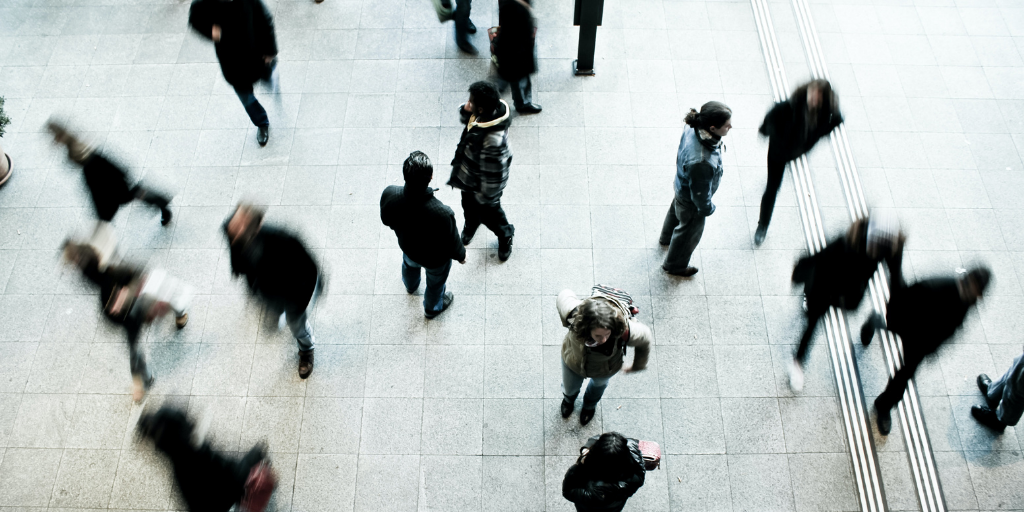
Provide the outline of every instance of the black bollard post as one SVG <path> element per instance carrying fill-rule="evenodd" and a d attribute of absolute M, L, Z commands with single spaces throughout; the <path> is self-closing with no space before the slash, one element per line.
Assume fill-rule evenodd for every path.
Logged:
<path fill-rule="evenodd" d="M 603 14 L 603 8 L 604 0 L 575 0 L 574 13 L 574 25 L 580 26 L 578 57 L 573 63 L 573 71 L 575 75 L 595 76 L 594 61 L 597 27 L 601 25 Z"/>

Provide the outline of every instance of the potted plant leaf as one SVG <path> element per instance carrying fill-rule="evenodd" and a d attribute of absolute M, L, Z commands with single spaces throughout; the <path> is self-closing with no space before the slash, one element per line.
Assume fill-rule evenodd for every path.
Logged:
<path fill-rule="evenodd" d="M 0 186 L 6 183 L 9 179 L 12 173 L 11 159 L 3 150 L 2 146 L 0 146 Z M 4 98 L 0 96 L 0 139 L 4 135 L 6 126 L 11 122 L 4 109 Z"/>

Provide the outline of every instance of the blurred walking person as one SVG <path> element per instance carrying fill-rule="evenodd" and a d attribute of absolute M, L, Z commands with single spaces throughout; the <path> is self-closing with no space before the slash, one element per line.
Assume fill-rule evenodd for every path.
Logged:
<path fill-rule="evenodd" d="M 577 512 L 621 512 L 627 501 L 644 485 L 646 473 L 643 457 L 639 447 L 635 441 L 629 440 L 617 432 L 609 432 L 601 435 L 591 448 L 584 450 L 574 465 L 569 468 L 563 480 L 562 491 L 563 497 L 574 504 Z"/>
<path fill-rule="evenodd" d="M 252 122 L 257 128 L 257 141 L 262 146 L 267 144 L 269 137 L 269 120 L 265 110 L 255 97 L 253 86 L 257 81 L 269 81 L 274 92 L 279 92 L 275 75 L 277 47 L 272 16 L 261 0 L 194 0 L 190 7 L 189 23 L 200 35 L 213 41 L 224 78 L 234 89 Z"/>
<path fill-rule="evenodd" d="M 460 119 L 465 126 L 453 160 L 451 176 L 447 184 L 462 191 L 462 203 L 465 219 L 461 237 L 463 245 L 469 245 L 481 223 L 498 236 L 498 258 L 504 262 L 511 256 L 514 231 L 514 225 L 510 224 L 500 202 L 503 191 L 507 183 L 512 155 L 508 140 L 511 121 L 509 107 L 500 97 L 493 83 L 478 80 L 469 87 L 470 96 L 467 102 L 459 108 Z"/>
<path fill-rule="evenodd" d="M 830 306 L 851 311 L 857 309 L 880 262 L 884 261 L 889 270 L 891 283 L 901 283 L 901 266 L 905 238 L 899 228 L 898 221 L 894 216 L 877 212 L 868 219 L 860 219 L 852 224 L 845 235 L 834 240 L 816 254 L 804 257 L 796 264 L 792 276 L 792 282 L 804 285 L 806 327 L 789 368 L 790 387 L 795 391 L 802 390 L 804 381 L 803 368 L 810 342 L 819 321 L 828 311 Z"/>
<path fill-rule="evenodd" d="M 706 217 L 714 213 L 715 206 L 711 199 L 719 186 L 723 171 L 721 155 L 722 139 L 731 129 L 732 110 L 722 102 L 710 101 L 703 105 L 699 113 L 694 108 L 684 117 L 686 122 L 677 153 L 677 171 L 674 183 L 675 198 L 666 215 L 659 240 L 660 245 L 669 247 L 662 269 L 673 276 L 692 277 L 699 269 L 690 265 L 690 259 L 702 236 Z"/>
<path fill-rule="evenodd" d="M 124 264 L 112 265 L 100 268 L 100 256 L 90 244 L 67 241 L 64 245 L 64 259 L 79 269 L 83 276 L 100 288 L 100 304 L 104 315 L 109 320 L 125 329 L 129 350 L 130 368 L 133 381 L 133 399 L 138 402 L 152 386 L 155 379 L 147 364 L 139 344 L 142 328 L 169 312 L 174 311 L 177 329 L 184 328 L 188 321 L 187 307 L 191 301 L 192 293 L 191 287 L 159 270 L 145 272 L 138 268 Z"/>
<path fill-rule="evenodd" d="M 561 347 L 563 400 L 560 407 L 562 418 L 568 418 L 573 412 L 575 403 L 585 379 L 591 379 L 584 395 L 580 418 L 580 424 L 587 425 L 594 416 L 597 406 L 611 378 L 620 371 L 628 373 L 645 369 L 649 355 L 652 333 L 649 327 L 634 319 L 628 306 L 615 297 L 602 292 L 596 286 L 593 295 L 581 301 L 572 290 L 564 290 L 557 295 L 556 306 L 563 326 L 568 328 Z M 624 365 L 627 346 L 634 347 L 634 358 L 631 365 Z"/>
<path fill-rule="evenodd" d="M 758 226 L 755 232 L 755 245 L 761 245 L 765 238 L 787 162 L 794 160 L 810 151 L 820 138 L 832 132 L 843 120 L 838 103 L 838 99 L 827 80 L 817 79 L 798 87 L 789 99 L 774 105 L 766 115 L 759 129 L 761 135 L 769 137 L 769 146 L 767 158 L 767 185 L 761 201 Z"/>
<path fill-rule="evenodd" d="M 321 289 L 321 281 L 319 267 L 302 242 L 294 235 L 282 229 L 263 225 L 265 211 L 257 206 L 241 203 L 225 223 L 223 228 L 229 244 L 232 272 L 234 276 L 244 275 L 251 292 L 265 302 L 269 316 L 278 317 L 283 313 L 290 329 L 297 341 L 299 353 L 298 373 L 301 379 L 309 378 L 314 366 L 314 337 L 309 318 Z"/>
<path fill-rule="evenodd" d="M 1008 426 L 1016 426 L 1024 412 L 1024 354 L 1016 358 L 1003 376 L 994 382 L 985 374 L 980 374 L 977 379 L 978 386 L 986 400 L 986 404 L 981 406 L 972 406 L 971 411 L 973 417 L 980 423 L 997 432 L 1001 432 Z"/>
<path fill-rule="evenodd" d="M 434 196 L 435 189 L 428 186 L 433 176 L 432 164 L 426 154 L 415 150 L 403 163 L 404 186 L 388 186 L 381 196 L 381 222 L 394 230 L 403 253 L 402 280 L 411 295 L 418 288 L 421 277 L 421 268 L 426 271 L 427 281 L 423 303 L 426 317 L 431 320 L 448 308 L 454 299 L 453 293 L 446 290 L 446 282 L 454 259 L 463 265 L 466 260 L 466 251 L 461 239 L 453 211 Z"/>
<path fill-rule="evenodd" d="M 239 459 L 214 452 L 210 444 L 203 439 L 196 439 L 203 434 L 198 433 L 194 423 L 182 410 L 165 406 L 154 412 L 144 412 L 139 419 L 138 432 L 144 438 L 153 442 L 157 450 L 165 455 L 170 461 L 175 481 L 188 510 L 192 512 L 227 512 L 237 505 L 242 512 L 262 512 L 266 507 L 271 495 L 277 484 L 277 477 L 271 469 L 265 446 L 259 443 Z"/>
<path fill-rule="evenodd" d="M 542 112 L 542 107 L 532 102 L 532 87 L 530 76 L 537 70 L 535 43 L 536 27 L 529 0 L 501 0 L 499 4 L 499 25 L 497 34 L 492 43 L 493 55 L 498 72 L 502 79 L 510 84 L 515 110 L 521 114 L 532 114 Z"/>

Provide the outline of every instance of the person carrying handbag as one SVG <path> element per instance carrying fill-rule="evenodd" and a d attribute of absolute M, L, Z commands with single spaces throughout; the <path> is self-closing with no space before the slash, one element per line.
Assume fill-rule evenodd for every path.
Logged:
<path fill-rule="evenodd" d="M 629 440 L 617 432 L 609 432 L 601 435 L 590 448 L 584 448 L 576 463 L 569 468 L 563 480 L 562 489 L 563 497 L 574 504 L 578 512 L 620 512 L 624 507 L 627 500 L 631 497 L 644 485 L 646 472 L 643 456 L 637 443 Z"/>
<path fill-rule="evenodd" d="M 492 57 L 500 77 L 510 84 L 515 110 L 521 114 L 541 113 L 543 107 L 532 102 L 532 85 L 529 76 L 537 71 L 535 42 L 536 28 L 530 5 L 528 0 L 501 0 L 499 4 L 499 26 L 491 28 L 488 32 L 491 39 L 491 49 Z"/>

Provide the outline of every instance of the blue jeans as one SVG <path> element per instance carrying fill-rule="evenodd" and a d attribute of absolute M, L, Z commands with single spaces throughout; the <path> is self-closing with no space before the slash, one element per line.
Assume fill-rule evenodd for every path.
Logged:
<path fill-rule="evenodd" d="M 452 264 L 450 258 L 445 265 L 434 268 L 425 268 L 426 276 L 426 288 L 424 292 L 424 309 L 428 312 L 440 312 L 443 307 L 443 298 L 447 280 Z M 403 254 L 402 279 L 409 293 L 413 293 L 419 286 L 422 266 L 410 259 L 407 255 Z"/>
<path fill-rule="evenodd" d="M 578 395 L 584 381 L 585 377 L 579 375 L 567 366 L 563 359 L 562 364 L 562 374 L 563 378 L 562 391 L 565 400 L 574 403 Z M 611 377 L 612 376 L 601 378 L 591 378 L 584 395 L 582 409 L 587 410 L 593 410 L 601 399 Z"/>
<path fill-rule="evenodd" d="M 274 303 L 268 303 L 268 308 L 272 314 L 272 318 L 279 318 L 282 313 L 285 315 L 285 320 L 297 343 L 299 351 L 304 352 L 313 350 L 315 346 L 313 330 L 309 322 L 309 317 L 321 292 L 321 287 L 320 278 L 318 277 L 313 293 L 307 306 L 303 309 L 296 309 L 286 306 Z"/>
<path fill-rule="evenodd" d="M 987 397 L 988 404 L 999 404 L 992 407 L 996 411 L 997 419 L 1010 426 L 1015 426 L 1024 414 L 1024 389 L 1015 389 L 1023 383 L 1024 377 L 1024 354 L 1016 358 L 1011 366 L 1003 376 L 989 385 Z"/>
<path fill-rule="evenodd" d="M 254 94 L 253 88 L 251 85 L 246 88 L 234 86 L 235 91 L 242 103 L 253 124 L 258 127 L 264 127 L 269 126 L 269 121 L 267 113 L 260 103 L 259 103 Z"/>

